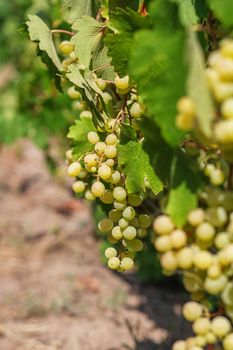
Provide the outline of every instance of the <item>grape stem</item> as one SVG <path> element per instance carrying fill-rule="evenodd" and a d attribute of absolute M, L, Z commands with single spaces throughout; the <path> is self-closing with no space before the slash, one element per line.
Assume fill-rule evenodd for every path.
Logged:
<path fill-rule="evenodd" d="M 69 30 L 59 29 L 55 29 L 51 30 L 52 35 L 53 34 L 58 33 L 62 33 L 72 36 L 76 34 L 73 32 L 67 31 Z"/>

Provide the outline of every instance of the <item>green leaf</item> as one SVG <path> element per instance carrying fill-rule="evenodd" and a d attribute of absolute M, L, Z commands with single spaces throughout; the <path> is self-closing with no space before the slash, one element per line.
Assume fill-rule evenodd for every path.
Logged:
<path fill-rule="evenodd" d="M 138 193 L 143 190 L 145 192 L 145 178 L 147 178 L 150 184 L 151 190 L 155 193 L 153 194 L 158 194 L 164 188 L 161 182 L 154 172 L 154 170 L 150 162 L 149 156 L 147 154 L 143 149 L 142 144 L 134 141 L 131 141 L 124 145 L 118 145 L 118 158 L 119 164 L 123 167 L 123 171 L 126 176 L 126 187 L 129 193 Z"/>
<path fill-rule="evenodd" d="M 63 67 L 60 61 L 58 56 L 54 45 L 52 36 L 51 31 L 41 18 L 35 15 L 28 15 L 29 19 L 26 23 L 28 27 L 29 35 L 31 40 L 34 41 L 38 42 L 40 50 L 45 51 L 54 64 L 57 68 L 58 70 L 63 71 Z"/>
<path fill-rule="evenodd" d="M 90 16 L 91 16 L 92 10 L 92 0 L 63 0 L 62 3 L 64 9 L 67 10 L 68 8 L 68 15 L 67 17 L 69 22 L 73 23 L 76 19 L 81 17 L 85 15 Z"/>
<path fill-rule="evenodd" d="M 121 124 L 120 141 L 121 144 L 125 144 L 132 140 L 134 141 L 138 140 L 137 139 L 136 131 L 129 125 L 125 124 Z"/>
<path fill-rule="evenodd" d="M 75 159 L 77 159 L 82 155 L 93 150 L 94 146 L 88 142 L 87 137 L 88 132 L 92 131 L 96 131 L 95 127 L 91 119 L 87 118 L 84 118 L 84 119 L 76 121 L 75 125 L 71 126 L 69 132 L 67 136 L 68 138 L 72 139 L 73 143 L 73 153 L 75 157 Z"/>
<path fill-rule="evenodd" d="M 137 11 L 138 7 L 138 1 L 133 0 L 129 0 L 125 1 L 126 0 L 109 0 L 109 11 L 112 11 L 116 9 L 117 8 L 131 8 L 136 11 Z"/>
<path fill-rule="evenodd" d="M 188 94 L 192 99 L 195 105 L 196 109 L 196 115 L 199 127 L 201 131 L 206 137 L 210 137 L 212 133 L 212 122 L 214 118 L 215 110 L 213 101 L 210 94 L 206 77 L 205 70 L 205 62 L 203 53 L 199 43 L 196 36 L 193 32 L 190 32 L 189 35 L 187 52 L 188 52 L 189 73 L 188 75 L 187 86 Z"/>
<path fill-rule="evenodd" d="M 114 81 L 116 74 L 114 70 L 114 68 L 112 64 L 112 59 L 109 54 L 107 46 L 104 45 L 104 42 L 101 42 L 98 51 L 94 52 L 92 58 L 92 70 L 95 71 L 96 75 L 101 78 L 105 80 L 112 80 Z"/>
<path fill-rule="evenodd" d="M 93 18 L 88 16 L 84 16 L 81 18 L 76 20 L 71 28 L 78 31 L 77 34 L 72 37 L 71 41 L 75 46 L 75 52 L 79 59 L 79 63 L 85 66 L 85 67 L 89 67 L 93 52 L 98 51 L 101 40 L 103 36 L 103 25 L 97 21 Z"/>
<path fill-rule="evenodd" d="M 212 10 L 216 16 L 222 23 L 224 26 L 231 27 L 233 26 L 232 6 L 232 0 L 208 0 L 209 5 Z"/>
<path fill-rule="evenodd" d="M 193 25 L 198 23 L 199 21 L 196 11 L 195 6 L 195 1 L 191 0 L 171 0 L 175 2 L 179 5 L 179 14 L 180 20 L 183 25 L 187 27 L 191 27 Z"/>
<path fill-rule="evenodd" d="M 189 162 L 188 158 L 183 154 L 179 151 L 173 159 L 171 174 L 171 181 L 167 207 L 166 208 L 166 212 L 170 215 L 177 227 L 182 227 L 186 223 L 187 217 L 188 212 L 193 209 L 197 206 L 197 196 L 198 180 L 195 174 L 191 169 L 188 162 Z"/>

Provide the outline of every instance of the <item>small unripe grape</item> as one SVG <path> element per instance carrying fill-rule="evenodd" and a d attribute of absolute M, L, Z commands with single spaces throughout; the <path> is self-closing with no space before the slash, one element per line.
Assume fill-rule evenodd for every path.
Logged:
<path fill-rule="evenodd" d="M 105 188 L 104 184 L 102 182 L 98 181 L 97 181 L 92 185 L 91 190 L 92 192 L 95 197 L 100 197 L 104 194 Z"/>
<path fill-rule="evenodd" d="M 75 177 L 79 175 L 82 169 L 82 168 L 81 164 L 77 162 L 74 162 L 70 164 L 67 171 L 69 176 L 71 177 Z"/>
<path fill-rule="evenodd" d="M 114 170 L 111 176 L 111 183 L 116 184 L 118 184 L 121 180 L 121 176 L 120 172 L 116 170 L 115 172 Z M 110 160 L 109 158 L 108 160 Z"/>
<path fill-rule="evenodd" d="M 213 261 L 212 254 L 207 251 L 201 251 L 197 253 L 196 252 L 194 259 L 194 264 L 198 269 L 203 270 L 207 270 L 211 265 Z"/>
<path fill-rule="evenodd" d="M 177 127 L 178 128 L 184 131 L 188 131 L 192 129 L 193 126 L 194 116 L 189 115 L 180 113 L 176 116 L 175 122 Z"/>
<path fill-rule="evenodd" d="M 140 214 L 138 218 L 140 227 L 145 228 L 149 228 L 151 225 L 151 217 L 149 215 L 145 214 Z"/>
<path fill-rule="evenodd" d="M 78 178 L 82 179 L 85 179 L 88 174 L 86 170 L 84 169 L 82 169 L 79 174 L 78 177 Z"/>
<path fill-rule="evenodd" d="M 107 145 L 115 145 L 118 139 L 116 135 L 112 133 L 107 136 L 105 141 Z"/>
<path fill-rule="evenodd" d="M 105 150 L 105 154 L 107 158 L 115 158 L 117 154 L 117 148 L 115 146 L 107 145 Z"/>
<path fill-rule="evenodd" d="M 178 252 L 176 257 L 179 268 L 186 270 L 191 268 L 193 264 L 193 252 L 192 248 L 188 247 L 185 247 L 178 251 Z"/>
<path fill-rule="evenodd" d="M 187 242 L 187 237 L 186 233 L 183 230 L 177 229 L 173 231 L 172 232 L 170 236 L 172 247 L 175 249 L 179 249 L 185 246 Z"/>
<path fill-rule="evenodd" d="M 121 211 L 125 209 L 127 204 L 126 200 L 122 200 L 124 201 L 114 201 L 114 208 L 118 210 L 122 210 Z"/>
<path fill-rule="evenodd" d="M 228 119 L 230 120 L 226 120 L 218 122 L 215 126 L 214 132 L 215 130 L 215 136 L 217 140 L 218 141 L 223 144 L 228 144 L 233 143 L 233 119 Z"/>
<path fill-rule="evenodd" d="M 97 79 L 96 82 L 97 86 L 102 90 L 104 90 L 105 89 L 107 85 L 105 81 L 101 79 Z"/>
<path fill-rule="evenodd" d="M 155 219 L 153 224 L 153 228 L 155 232 L 162 235 L 163 234 L 167 234 L 171 233 L 174 228 L 174 225 L 172 221 L 169 216 L 164 215 L 160 215 Z"/>
<path fill-rule="evenodd" d="M 180 98 L 177 103 L 177 110 L 181 113 L 188 115 L 192 115 L 191 116 L 195 114 L 195 106 L 193 102 L 190 97 L 184 96 Z"/>
<path fill-rule="evenodd" d="M 63 41 L 59 44 L 59 48 L 61 52 L 65 55 L 69 55 L 74 49 L 74 45 L 69 41 Z"/>
<path fill-rule="evenodd" d="M 114 228 L 113 226 L 112 232 L 112 236 L 117 240 L 119 240 L 123 238 L 123 233 L 122 235 L 121 227 L 119 226 L 115 226 Z"/>
<path fill-rule="evenodd" d="M 135 216 L 136 213 L 135 212 L 134 208 L 129 206 L 125 208 L 122 214 L 123 218 L 128 221 L 132 220 Z"/>
<path fill-rule="evenodd" d="M 118 269 L 118 268 L 120 265 L 120 259 L 117 257 L 111 257 L 108 261 L 108 265 L 110 269 Z"/>
<path fill-rule="evenodd" d="M 101 222 L 98 223 L 98 227 L 101 232 L 106 233 L 112 230 L 113 228 L 113 224 L 112 220 L 109 219 L 109 218 L 105 218 L 99 221 Z"/>
<path fill-rule="evenodd" d="M 229 234 L 226 232 L 221 232 L 216 235 L 214 243 L 215 243 L 216 248 L 220 250 L 221 249 L 225 248 L 230 242 Z"/>
<path fill-rule="evenodd" d="M 218 316 L 213 319 L 211 323 L 211 329 L 214 334 L 220 339 L 226 336 L 230 331 L 232 327 L 230 322 L 227 318 L 222 316 Z"/>
<path fill-rule="evenodd" d="M 84 161 L 89 168 L 94 167 L 97 165 L 98 161 L 98 159 L 99 159 L 97 154 L 93 153 L 89 153 L 91 154 L 88 154 L 84 157 Z"/>
<path fill-rule="evenodd" d="M 177 341 L 173 344 L 172 349 L 173 350 L 187 350 L 186 346 L 186 342 L 182 340 L 178 340 L 180 341 Z"/>
<path fill-rule="evenodd" d="M 212 184 L 217 186 L 223 184 L 225 180 L 225 177 L 223 171 L 220 169 L 215 169 L 210 175 L 210 180 Z M 232 130 L 233 132 L 233 129 Z M 233 139 L 232 140 L 233 142 Z"/>
<path fill-rule="evenodd" d="M 80 114 L 80 118 L 81 120 L 86 119 L 91 119 L 92 117 L 92 113 L 91 112 L 87 110 L 83 110 Z"/>
<path fill-rule="evenodd" d="M 90 173 L 95 173 L 97 171 L 97 167 L 95 166 L 90 166 L 87 164 L 85 164 L 85 169 Z"/>
<path fill-rule="evenodd" d="M 96 132 L 92 131 L 91 131 L 87 134 L 87 138 L 90 143 L 94 145 L 98 142 L 99 142 L 99 136 Z"/>
<path fill-rule="evenodd" d="M 164 270 L 172 272 L 176 270 L 177 268 L 177 260 L 175 255 L 174 252 L 170 251 L 168 251 L 161 255 L 160 261 L 161 265 Z"/>
<path fill-rule="evenodd" d="M 203 209 L 199 208 L 198 208 L 189 212 L 188 216 L 187 220 L 188 219 L 189 224 L 195 227 L 199 225 L 203 222 L 205 217 L 205 213 Z"/>
<path fill-rule="evenodd" d="M 195 231 L 196 237 L 202 241 L 207 242 L 212 240 L 215 234 L 215 230 L 213 226 L 209 223 L 208 222 L 204 222 L 197 226 L 197 227 Z"/>
<path fill-rule="evenodd" d="M 111 190 L 107 189 L 108 190 L 105 190 L 103 194 L 100 198 L 101 201 L 106 204 L 110 204 L 114 202 L 113 194 Z"/>
<path fill-rule="evenodd" d="M 201 317 L 202 313 L 203 310 L 201 305 L 200 304 L 196 302 L 190 301 L 185 304 L 182 311 L 183 311 L 183 315 L 185 319 L 191 322 L 192 322 Z"/>
<path fill-rule="evenodd" d="M 85 193 L 85 199 L 89 201 L 94 201 L 95 199 L 95 197 L 90 190 L 87 190 Z"/>
<path fill-rule="evenodd" d="M 121 218 L 118 223 L 122 230 L 123 229 L 124 229 L 129 226 L 129 222 L 123 218 Z"/>
<path fill-rule="evenodd" d="M 204 317 L 199 317 L 201 318 L 196 319 L 193 324 L 192 327 L 194 332 L 199 335 L 203 335 L 207 333 L 210 329 L 210 322 L 208 318 Z"/>
<path fill-rule="evenodd" d="M 85 189 L 85 183 L 82 181 L 77 181 L 73 183 L 72 187 L 74 192 L 77 193 L 82 193 Z"/>
<path fill-rule="evenodd" d="M 70 87 L 67 91 L 68 96 L 72 99 L 79 99 L 81 96 L 80 92 L 77 91 L 73 85 L 72 87 Z"/>
<path fill-rule="evenodd" d="M 162 236 L 157 237 L 154 243 L 155 248 L 159 251 L 157 252 L 163 253 L 167 251 L 171 250 L 172 246 L 170 236 L 166 235 Z"/>
<path fill-rule="evenodd" d="M 138 102 L 134 102 L 130 109 L 130 113 L 131 117 L 136 118 L 137 118 L 141 117 L 145 110 L 144 106 Z"/>
<path fill-rule="evenodd" d="M 134 251 L 134 252 L 138 252 L 142 250 L 143 250 L 143 242 L 140 240 L 138 239 L 135 239 L 127 241 L 127 247 Z"/>
<path fill-rule="evenodd" d="M 117 88 L 122 89 L 127 89 L 129 86 L 129 76 L 127 75 L 121 78 L 118 76 L 116 76 L 115 80 L 115 84 Z"/>
<path fill-rule="evenodd" d="M 117 202 L 118 201 L 120 202 L 125 200 L 127 195 L 127 194 L 124 188 L 120 187 L 115 187 L 113 191 L 113 195 Z"/>
<path fill-rule="evenodd" d="M 124 228 L 123 235 L 127 240 L 131 240 L 135 238 L 137 234 L 137 233 L 136 229 L 132 226 L 128 226 L 125 230 Z"/>
<path fill-rule="evenodd" d="M 117 255 L 117 250 L 115 248 L 111 247 L 110 247 L 106 249 L 105 252 L 105 256 L 108 260 L 109 259 L 113 257 L 116 257 Z"/>
<path fill-rule="evenodd" d="M 106 148 L 106 144 L 103 142 L 97 142 L 95 145 L 95 151 L 100 157 L 103 153 L 104 154 Z"/>
<path fill-rule="evenodd" d="M 116 209 L 112 209 L 109 213 L 108 216 L 112 221 L 116 223 L 117 222 L 118 222 L 121 217 L 121 213 L 120 211 Z"/>
<path fill-rule="evenodd" d="M 205 281 L 204 286 L 205 290 L 210 294 L 214 295 L 219 293 L 223 290 L 226 285 L 228 281 L 227 277 L 225 275 L 221 275 L 217 278 L 214 278 L 214 279 L 207 277 Z"/>
<path fill-rule="evenodd" d="M 233 97 L 231 97 L 229 98 L 224 101 L 223 102 L 221 106 L 221 113 L 224 119 L 233 119 Z"/>
<path fill-rule="evenodd" d="M 133 268 L 134 264 L 133 258 L 132 260 L 130 257 L 124 257 L 121 262 L 121 265 L 124 270 L 131 270 Z"/>
<path fill-rule="evenodd" d="M 109 179 L 112 173 L 112 172 L 111 168 L 107 165 L 101 165 L 98 170 L 98 174 L 100 177 L 101 178 L 105 180 Z"/>
<path fill-rule="evenodd" d="M 128 201 L 129 205 L 135 206 L 139 206 L 142 203 L 143 199 L 140 195 L 134 194 L 130 194 L 128 197 Z"/>

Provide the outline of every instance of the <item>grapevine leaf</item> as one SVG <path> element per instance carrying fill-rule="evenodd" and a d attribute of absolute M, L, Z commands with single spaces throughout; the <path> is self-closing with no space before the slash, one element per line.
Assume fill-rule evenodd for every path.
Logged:
<path fill-rule="evenodd" d="M 86 96 L 88 100 L 92 101 L 92 100 L 94 96 L 94 92 L 91 91 L 88 86 L 77 64 L 73 64 L 69 65 L 69 71 L 66 75 L 70 82 L 74 84 L 78 87 L 82 89 L 84 89 Z"/>
<path fill-rule="evenodd" d="M 71 41 L 75 46 L 75 52 L 79 59 L 79 63 L 85 66 L 85 67 L 89 67 L 92 56 L 93 53 L 98 54 L 100 44 L 103 34 L 103 25 L 97 21 L 93 18 L 88 16 L 84 16 L 81 18 L 76 20 L 73 25 L 71 29 L 79 31 L 72 37 Z"/>
<path fill-rule="evenodd" d="M 190 32 L 188 43 L 188 50 L 189 72 L 187 84 L 188 95 L 191 97 L 194 102 L 196 109 L 196 116 L 200 130 L 206 137 L 210 137 L 212 132 L 211 124 L 213 120 L 215 111 L 214 106 L 208 87 L 205 71 L 205 65 L 204 56 L 196 36 L 193 32 Z"/>
<path fill-rule="evenodd" d="M 91 16 L 92 10 L 92 0 L 63 0 L 62 3 L 64 9 L 67 10 L 68 8 L 68 21 L 72 23 L 78 18 L 85 15 L 90 16 Z"/>
<path fill-rule="evenodd" d="M 113 65 L 111 64 L 112 60 L 112 58 L 108 56 L 108 50 L 107 45 L 106 47 L 102 41 L 101 43 L 98 51 L 93 53 L 92 62 L 92 67 L 93 71 L 95 71 L 98 77 L 100 77 L 105 80 L 114 80 L 116 75 Z"/>
<path fill-rule="evenodd" d="M 232 10 L 232 0 L 222 0 L 224 1 L 216 0 L 208 0 L 209 5 L 211 9 L 212 9 L 216 16 L 222 23 L 224 25 L 228 27 L 232 27 L 233 25 L 233 18 L 231 8 Z"/>
<path fill-rule="evenodd" d="M 87 118 L 83 118 L 82 120 L 77 120 L 75 125 L 71 126 L 69 130 L 67 137 L 73 140 L 73 154 L 75 158 L 76 159 L 77 159 L 82 155 L 93 150 L 94 146 L 88 142 L 87 137 L 88 132 L 96 130 L 94 125 L 91 119 Z"/>
<path fill-rule="evenodd" d="M 171 176 L 171 188 L 169 193 L 168 202 L 166 209 L 167 214 L 169 214 L 175 223 L 178 227 L 182 227 L 186 222 L 188 212 L 196 207 L 197 203 L 197 197 L 196 193 L 198 186 L 198 180 L 194 173 L 191 169 L 189 165 L 188 160 L 184 154 L 180 152 L 177 152 L 173 159 L 172 165 Z"/>
<path fill-rule="evenodd" d="M 136 132 L 130 125 L 125 124 L 121 124 L 120 142 L 122 144 L 128 143 L 131 139 L 132 140 L 136 141 L 137 137 Z"/>
<path fill-rule="evenodd" d="M 27 23 L 30 39 L 39 43 L 39 47 L 41 51 L 45 51 L 54 64 L 57 68 L 58 70 L 63 71 L 63 67 L 60 61 L 55 48 L 51 32 L 49 28 L 44 22 L 41 18 L 35 15 L 29 15 L 29 21 L 25 22 Z"/>
<path fill-rule="evenodd" d="M 195 6 L 195 2 L 194 4 L 193 0 L 172 0 L 175 1 L 179 6 L 179 14 L 180 20 L 183 25 L 187 27 L 189 27 L 193 25 L 198 23 L 199 21 L 196 11 Z"/>
<path fill-rule="evenodd" d="M 143 149 L 142 144 L 134 141 L 131 141 L 124 145 L 118 145 L 118 154 L 119 164 L 123 167 L 123 171 L 126 176 L 126 187 L 129 193 L 138 193 L 142 190 L 145 191 L 145 179 L 147 178 L 150 184 L 151 190 L 156 194 L 162 190 L 163 186 L 161 182 L 154 172 L 154 170 L 150 162 L 149 156 L 147 154 Z"/>

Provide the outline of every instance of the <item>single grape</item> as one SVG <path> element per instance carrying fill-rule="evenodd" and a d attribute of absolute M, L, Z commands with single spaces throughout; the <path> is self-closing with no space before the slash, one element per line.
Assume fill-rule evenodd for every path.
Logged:
<path fill-rule="evenodd" d="M 162 268 L 167 271 L 172 272 L 176 270 L 177 268 L 177 261 L 176 256 L 173 251 L 168 251 L 163 254 L 162 255 L 160 261 Z"/>
<path fill-rule="evenodd" d="M 143 199 L 140 195 L 134 194 L 129 194 L 128 199 L 128 201 L 129 205 L 134 206 L 135 206 L 135 207 L 140 205 L 142 203 Z"/>
<path fill-rule="evenodd" d="M 81 96 L 81 94 L 76 90 L 74 86 L 71 86 L 67 91 L 68 96 L 72 99 L 79 99 Z"/>
<path fill-rule="evenodd" d="M 143 242 L 141 240 L 137 239 L 135 239 L 127 241 L 127 247 L 135 252 L 138 252 L 143 250 Z"/>
<path fill-rule="evenodd" d="M 82 181 L 77 181 L 73 183 L 72 187 L 74 192 L 77 193 L 81 193 L 85 190 L 85 186 L 86 186 L 84 182 Z"/>
<path fill-rule="evenodd" d="M 118 76 L 116 76 L 115 80 L 115 84 L 117 88 L 122 89 L 127 89 L 129 86 L 129 76 L 127 75 L 121 78 Z"/>
<path fill-rule="evenodd" d="M 233 333 L 228 334 L 224 339 L 223 342 L 223 346 L 224 350 L 232 350 L 233 348 Z"/>
<path fill-rule="evenodd" d="M 116 135 L 113 133 L 109 134 L 106 138 L 105 141 L 107 145 L 115 145 L 118 139 Z"/>
<path fill-rule="evenodd" d="M 134 264 L 133 258 L 132 260 L 130 257 L 124 257 L 121 262 L 121 265 L 124 270 L 131 270 L 133 268 Z"/>
<path fill-rule="evenodd" d="M 232 327 L 230 322 L 227 318 L 222 316 L 218 316 L 213 319 L 211 323 L 211 331 L 220 339 L 224 337 L 230 332 Z"/>
<path fill-rule="evenodd" d="M 120 187 L 115 187 L 113 191 L 113 195 L 117 202 L 118 201 L 120 202 L 125 200 L 127 195 L 126 190 L 124 188 Z"/>
<path fill-rule="evenodd" d="M 172 221 L 169 216 L 164 215 L 160 215 L 155 219 L 153 224 L 153 228 L 155 232 L 162 235 L 163 234 L 169 234 L 174 229 L 174 225 Z"/>
<path fill-rule="evenodd" d="M 191 275 L 184 275 L 183 278 L 183 283 L 186 290 L 193 293 L 194 292 L 199 292 L 199 290 L 201 286 L 201 281 L 197 278 L 196 278 L 195 274 Z"/>
<path fill-rule="evenodd" d="M 99 158 L 97 154 L 93 153 L 89 153 L 91 154 L 87 154 L 84 158 L 84 161 L 85 163 L 89 168 L 97 166 Z"/>
<path fill-rule="evenodd" d="M 106 159 L 105 164 L 112 168 L 113 167 L 115 163 L 113 159 Z"/>
<path fill-rule="evenodd" d="M 195 227 L 199 225 L 203 222 L 205 217 L 205 213 L 203 209 L 199 208 L 198 208 L 189 212 L 188 216 L 187 220 L 188 219 L 189 224 Z"/>
<path fill-rule="evenodd" d="M 113 244 L 117 244 L 118 242 L 118 240 L 117 240 L 113 237 L 111 232 L 110 231 L 107 235 L 107 239 L 109 243 Z"/>
<path fill-rule="evenodd" d="M 177 128 L 184 131 L 188 131 L 192 129 L 194 121 L 194 116 L 181 113 L 179 113 L 176 117 L 175 121 Z"/>
<path fill-rule="evenodd" d="M 183 311 L 183 315 L 185 319 L 191 322 L 195 321 L 196 320 L 202 316 L 203 309 L 201 305 L 200 304 L 196 302 L 190 301 L 185 304 L 182 311 Z"/>
<path fill-rule="evenodd" d="M 151 225 L 151 217 L 149 215 L 145 214 L 140 214 L 138 218 L 140 227 L 145 228 L 149 228 Z"/>
<path fill-rule="evenodd" d="M 223 102 L 221 106 L 221 113 L 224 119 L 233 119 L 233 97 L 231 97 L 229 98 L 224 101 Z"/>
<path fill-rule="evenodd" d="M 117 255 L 117 250 L 115 248 L 111 247 L 110 247 L 106 249 L 105 252 L 105 256 L 108 260 L 109 259 L 113 257 L 116 257 Z"/>
<path fill-rule="evenodd" d="M 121 227 L 119 226 L 115 226 L 114 228 L 113 226 L 112 233 L 113 238 L 116 238 L 114 239 L 119 240 L 123 238 L 123 233 L 122 235 Z"/>
<path fill-rule="evenodd" d="M 172 249 L 172 245 L 171 241 L 170 236 L 166 235 L 162 236 L 157 237 L 154 243 L 155 248 L 159 251 L 157 252 L 163 253 Z"/>
<path fill-rule="evenodd" d="M 97 79 L 96 82 L 96 83 L 101 90 L 103 91 L 106 87 L 107 85 L 105 81 L 101 79 Z"/>
<path fill-rule="evenodd" d="M 95 197 L 90 190 L 87 190 L 85 193 L 85 199 L 89 201 L 94 201 L 95 199 Z"/>
<path fill-rule="evenodd" d="M 87 177 L 88 173 L 85 169 L 82 169 L 79 174 L 78 176 L 79 177 L 77 178 L 84 179 Z"/>
<path fill-rule="evenodd" d="M 217 342 L 217 337 L 212 332 L 208 332 L 205 336 L 208 344 L 213 344 Z"/>
<path fill-rule="evenodd" d="M 215 263 L 213 264 L 208 268 L 207 273 L 208 277 L 213 278 L 218 278 L 221 274 L 222 272 L 220 267 L 218 263 Z"/>
<path fill-rule="evenodd" d="M 74 49 L 74 45 L 69 41 L 65 40 L 66 41 L 62 41 L 59 45 L 59 48 L 61 52 L 65 55 L 69 55 Z"/>
<path fill-rule="evenodd" d="M 128 221 L 133 220 L 133 217 L 134 219 L 136 213 L 135 212 L 134 208 L 129 206 L 125 208 L 122 213 L 123 218 Z"/>
<path fill-rule="evenodd" d="M 172 349 L 173 350 L 187 350 L 186 346 L 186 342 L 182 340 L 178 340 L 180 341 L 177 341 L 173 344 Z"/>
<path fill-rule="evenodd" d="M 192 328 L 194 332 L 195 333 L 199 335 L 204 335 L 209 331 L 211 326 L 210 321 L 207 317 L 201 317 L 197 319 L 193 322 Z"/>
<path fill-rule="evenodd" d="M 124 201 L 114 201 L 114 208 L 121 211 L 125 209 L 127 204 L 126 200 L 122 200 Z"/>
<path fill-rule="evenodd" d="M 115 158 L 117 154 L 117 150 L 116 146 L 107 145 L 105 150 L 105 154 L 107 158 Z"/>
<path fill-rule="evenodd" d="M 119 171 L 116 170 L 112 172 L 111 179 L 111 183 L 116 184 L 118 184 L 121 180 L 121 175 Z M 110 160 L 109 158 L 107 161 Z"/>
<path fill-rule="evenodd" d="M 105 190 L 103 194 L 100 198 L 101 201 L 106 204 L 110 204 L 114 202 L 113 194 L 111 190 L 107 189 L 108 190 Z"/>
<path fill-rule="evenodd" d="M 94 145 L 99 142 L 99 136 L 96 132 L 92 131 L 91 131 L 87 134 L 87 138 L 89 142 L 90 143 Z"/>
<path fill-rule="evenodd" d="M 80 173 L 82 169 L 82 168 L 81 164 L 77 162 L 74 162 L 70 164 L 67 171 L 68 171 L 68 175 L 71 177 L 77 177 Z"/>
<path fill-rule="evenodd" d="M 211 265 L 213 261 L 213 258 L 211 253 L 207 251 L 199 251 L 201 252 L 197 252 L 194 257 L 194 264 L 196 267 L 197 268 L 201 270 L 207 270 Z"/>
<path fill-rule="evenodd" d="M 214 130 L 216 139 L 222 144 L 229 144 L 233 142 L 233 119 L 227 119 L 229 120 L 224 120 L 217 123 L 216 122 L 215 128 Z M 219 183 L 222 178 L 224 174 L 223 173 L 219 173 Z"/>
<path fill-rule="evenodd" d="M 141 117 L 145 110 L 144 106 L 138 102 L 134 102 L 131 107 L 130 109 L 130 113 L 131 117 L 136 118 L 137 118 Z"/>
<path fill-rule="evenodd" d="M 195 338 L 195 345 L 196 343 L 195 347 L 197 347 L 199 349 L 205 349 L 203 348 L 207 345 L 206 334 L 204 335 L 197 335 Z"/>
<path fill-rule="evenodd" d="M 211 223 L 213 225 L 216 227 L 220 227 L 224 225 L 227 221 L 227 215 L 226 211 L 223 207 L 219 206 L 212 206 L 214 207 L 209 207 L 206 212 L 207 221 L 208 219 Z"/>
<path fill-rule="evenodd" d="M 129 223 L 126 219 L 122 218 L 121 218 L 118 223 L 118 225 L 122 228 L 120 229 L 124 229 L 129 226 Z"/>
<path fill-rule="evenodd" d="M 118 222 L 121 217 L 121 213 L 120 211 L 116 209 L 112 209 L 109 213 L 108 216 L 114 223 Z"/>
<path fill-rule="evenodd" d="M 147 229 L 139 228 L 138 227 L 137 232 L 139 238 L 143 238 L 146 237 L 148 232 Z"/>
<path fill-rule="evenodd" d="M 110 269 L 118 269 L 118 268 L 120 265 L 120 259 L 117 257 L 111 257 L 108 261 L 108 265 Z"/>
<path fill-rule="evenodd" d="M 98 170 L 98 174 L 100 177 L 101 178 L 105 180 L 109 179 L 112 173 L 112 172 L 111 168 L 107 165 L 104 164 L 100 166 Z"/>
<path fill-rule="evenodd" d="M 136 228 L 140 227 L 139 226 L 139 222 L 138 217 L 134 217 L 133 219 L 129 221 L 130 225 L 134 226 Z"/>
<path fill-rule="evenodd" d="M 180 249 L 177 254 L 176 259 L 177 257 L 177 263 L 179 267 L 180 268 L 184 270 L 190 269 L 192 267 L 194 258 L 193 252 L 192 248 L 188 247 L 183 247 L 185 248 Z"/>
<path fill-rule="evenodd" d="M 92 113 L 88 110 L 82 110 L 82 112 L 81 112 L 79 117 L 80 117 L 81 120 L 88 119 L 92 119 Z"/>
<path fill-rule="evenodd" d="M 205 280 L 204 287 L 205 289 L 208 293 L 213 295 L 218 294 L 223 290 L 226 285 L 228 281 L 227 277 L 225 275 L 221 275 L 217 278 L 211 278 L 207 277 Z"/>
<path fill-rule="evenodd" d="M 195 114 L 195 106 L 193 102 L 190 97 L 184 96 L 180 98 L 177 103 L 177 109 L 179 112 L 187 115 L 191 115 L 191 116 Z"/>
<path fill-rule="evenodd" d="M 103 142 L 97 142 L 95 145 L 95 151 L 100 157 L 103 153 L 104 154 L 106 148 L 106 144 Z"/>
<path fill-rule="evenodd" d="M 175 249 L 180 249 L 186 245 L 187 243 L 187 237 L 186 233 L 183 230 L 177 229 L 173 231 L 172 232 L 170 236 L 172 247 Z"/>
<path fill-rule="evenodd" d="M 105 218 L 99 221 L 101 222 L 98 223 L 98 227 L 101 232 L 106 233 L 112 230 L 113 226 L 113 224 L 112 220 L 109 219 L 109 218 Z"/>
<path fill-rule="evenodd" d="M 207 222 L 202 222 L 201 224 L 197 226 L 195 232 L 197 239 L 201 240 L 202 241 L 207 242 L 212 240 L 215 234 L 215 231 L 214 226 Z"/>
<path fill-rule="evenodd" d="M 103 183 L 99 181 L 95 181 L 97 182 L 94 182 L 91 188 L 91 190 L 93 194 L 95 197 L 99 197 L 103 196 L 103 195 L 105 191 L 105 187 Z"/>
<path fill-rule="evenodd" d="M 137 234 L 137 233 L 136 229 L 132 226 L 128 226 L 125 230 L 124 228 L 123 235 L 127 240 L 131 240 L 135 238 Z"/>

